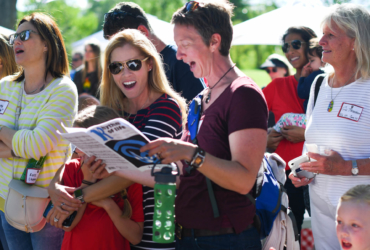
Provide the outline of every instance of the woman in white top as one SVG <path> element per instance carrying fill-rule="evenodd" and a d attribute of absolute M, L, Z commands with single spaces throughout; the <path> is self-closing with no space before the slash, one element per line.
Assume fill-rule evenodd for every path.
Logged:
<path fill-rule="evenodd" d="M 336 235 L 336 207 L 341 196 L 350 188 L 356 185 L 370 183 L 370 76 L 370 14 L 365 8 L 354 4 L 342 4 L 333 6 L 330 12 L 323 22 L 323 36 L 320 41 L 323 51 L 322 61 L 333 66 L 334 72 L 323 79 L 314 109 L 313 106 L 315 82 L 312 86 L 307 111 L 308 122 L 305 135 L 307 144 L 317 144 L 320 154 L 308 153 L 309 157 L 318 161 L 301 164 L 301 168 L 317 174 L 315 178 L 310 180 L 297 178 L 292 175 L 288 176 L 296 187 L 310 184 L 310 197 L 313 233 L 316 249 L 341 249 L 347 242 L 338 242 Z"/>

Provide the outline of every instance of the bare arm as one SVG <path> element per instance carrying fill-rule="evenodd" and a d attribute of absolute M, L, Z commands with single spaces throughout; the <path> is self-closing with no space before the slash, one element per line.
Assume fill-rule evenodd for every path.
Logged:
<path fill-rule="evenodd" d="M 9 148 L 6 144 L 1 141 L 0 142 L 0 158 L 11 158 L 13 157 L 11 153 L 11 148 Z"/>
<path fill-rule="evenodd" d="M 12 149 L 12 141 L 13 137 L 16 132 L 16 131 L 5 126 L 0 130 L 0 139 L 8 148 Z"/>
<path fill-rule="evenodd" d="M 223 160 L 213 156 L 207 153 L 203 164 L 198 170 L 217 184 L 222 187 L 242 194 L 246 194 L 250 191 L 254 184 L 257 173 L 259 169 L 266 145 L 267 137 L 266 131 L 262 129 L 244 129 L 233 133 L 229 135 L 229 139 L 232 158 L 231 161 Z M 194 151 L 197 146 L 193 144 L 177 140 L 169 139 L 158 139 L 142 147 L 140 151 L 150 150 L 149 155 L 160 153 L 162 159 L 162 163 L 168 163 L 180 160 L 184 160 L 191 161 Z"/>

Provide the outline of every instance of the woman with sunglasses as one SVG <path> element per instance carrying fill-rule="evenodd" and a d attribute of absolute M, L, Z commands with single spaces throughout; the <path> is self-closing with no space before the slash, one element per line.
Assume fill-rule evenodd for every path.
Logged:
<path fill-rule="evenodd" d="M 85 45 L 85 50 L 84 61 L 82 69 L 76 72 L 73 79 L 77 87 L 78 93 L 80 95 L 85 94 L 89 94 L 99 98 L 99 94 L 98 91 L 101 79 L 102 74 L 102 70 L 100 57 L 101 51 L 99 43 L 97 40 L 89 40 Z"/>
<path fill-rule="evenodd" d="M 317 145 L 317 152 L 309 148 L 308 156 L 316 161 L 301 164 L 302 169 L 316 173 L 315 180 L 311 180 L 296 178 L 291 174 L 289 177 L 295 186 L 300 187 L 309 184 L 312 228 L 316 249 L 355 249 L 357 234 L 361 234 L 365 225 L 353 220 L 351 226 L 347 226 L 346 235 L 342 235 L 338 242 L 335 227 L 339 228 L 343 225 L 340 218 L 336 217 L 337 207 L 340 197 L 348 190 L 357 185 L 370 183 L 370 139 L 370 104 L 369 100 L 370 88 L 370 15 L 367 9 L 362 6 L 354 4 L 338 4 L 331 7 L 323 21 L 323 35 L 319 43 L 323 48 L 322 61 L 331 65 L 335 71 L 325 76 L 320 87 L 315 106 L 313 100 L 317 80 L 313 82 L 311 89 L 307 112 L 306 145 L 313 144 Z"/>
<path fill-rule="evenodd" d="M 282 49 L 288 61 L 297 70 L 294 75 L 276 79 L 266 86 L 263 90 L 267 103 L 269 111 L 273 112 L 275 116 L 275 124 L 285 113 L 294 113 L 301 114 L 305 113 L 303 107 L 304 100 L 299 98 L 297 90 L 298 83 L 303 67 L 309 62 L 306 56 L 308 47 L 308 43 L 310 39 L 316 37 L 314 31 L 306 27 L 290 27 L 283 36 L 282 40 L 283 44 Z M 303 144 L 305 139 L 304 136 L 305 129 L 297 126 L 286 126 L 282 128 L 280 133 L 270 127 L 267 140 L 267 147 L 269 151 L 277 153 L 286 163 L 302 154 Z M 305 210 L 303 189 L 294 187 L 288 178 L 285 185 L 289 199 L 289 204 L 296 218 L 298 229 L 300 232 Z M 291 171 L 287 165 L 286 170 L 287 177 Z"/>
<path fill-rule="evenodd" d="M 75 86 L 68 76 L 68 59 L 61 33 L 57 25 L 50 16 L 38 12 L 22 18 L 14 35 L 10 36 L 10 43 L 13 47 L 16 62 L 21 68 L 18 74 L 3 78 L 0 82 L 0 103 L 2 107 L 0 111 L 1 116 L 0 123 L 0 183 L 1 187 L 0 196 L 0 213 L 2 226 L 8 245 L 10 249 L 60 249 L 63 236 L 63 231 L 47 223 L 40 231 L 32 233 L 21 231 L 11 226 L 4 217 L 4 203 L 8 194 L 8 185 L 12 178 L 19 180 L 27 164 L 30 159 L 40 159 L 43 155 L 47 157 L 34 185 L 45 188 L 49 185 L 58 169 L 71 154 L 68 141 L 63 140 L 56 130 L 63 131 L 61 124 L 71 126 L 77 112 L 77 91 Z M 16 113 L 20 113 L 18 120 Z M 53 218 L 56 222 L 59 218 Z M 18 126 L 14 125 L 17 120 Z"/>
<path fill-rule="evenodd" d="M 103 73 L 100 94 L 101 104 L 112 108 L 122 115 L 126 119 L 134 125 L 151 141 L 162 137 L 175 138 L 180 138 L 182 134 L 182 125 L 186 115 L 186 107 L 185 100 L 171 88 L 165 74 L 161 59 L 154 46 L 145 35 L 135 29 L 127 29 L 118 33 L 111 38 L 105 51 Z M 130 186 L 134 182 L 117 176 L 110 176 L 83 190 L 85 202 L 93 202 L 108 197 Z M 154 196 L 153 189 L 147 186 L 143 186 L 144 234 L 150 236 L 150 240 L 141 241 L 137 246 L 138 249 L 174 249 L 174 244 L 159 244 L 151 241 L 154 206 Z M 54 204 L 61 205 L 63 210 L 74 211 L 80 200 L 74 200 L 64 192 L 66 187 L 59 185 L 60 172 L 58 172 L 49 188 L 49 193 Z M 59 208 L 55 210 L 56 216 L 63 216 L 60 214 L 67 213 Z M 53 224 L 61 228 L 61 222 Z M 93 177 L 102 179 L 101 175 Z M 130 249 L 136 249 L 135 245 Z"/>
<path fill-rule="evenodd" d="M 3 77 L 14 74 L 18 71 L 18 67 L 15 61 L 14 53 L 12 48 L 9 44 L 8 38 L 6 37 L 2 34 L 0 34 L 0 81 Z"/>

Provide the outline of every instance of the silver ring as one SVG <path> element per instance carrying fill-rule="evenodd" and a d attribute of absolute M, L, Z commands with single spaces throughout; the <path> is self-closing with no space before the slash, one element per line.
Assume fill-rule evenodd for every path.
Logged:
<path fill-rule="evenodd" d="M 60 206 L 61 207 L 66 204 L 63 202 L 62 202 Z"/>
<path fill-rule="evenodd" d="M 55 217 L 54 220 L 54 222 L 58 222 L 60 220 Z"/>

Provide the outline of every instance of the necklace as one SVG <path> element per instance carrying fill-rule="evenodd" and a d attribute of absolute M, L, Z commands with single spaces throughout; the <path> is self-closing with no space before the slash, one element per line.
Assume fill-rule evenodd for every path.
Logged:
<path fill-rule="evenodd" d="M 237 65 L 235 63 L 233 66 L 229 68 L 226 72 L 216 83 L 213 87 L 210 87 L 208 88 L 209 90 L 207 97 L 205 101 L 205 103 L 207 103 L 208 104 L 211 98 L 211 90 L 216 87 L 216 86 L 229 72 L 230 71 Z"/>
<path fill-rule="evenodd" d="M 145 106 L 149 99 L 149 97 L 146 102 L 145 102 L 137 112 L 133 120 L 132 124 L 134 124 L 135 121 L 138 114 L 138 111 L 139 111 Z M 130 113 L 129 112 L 128 119 L 129 119 L 132 114 Z"/>
<path fill-rule="evenodd" d="M 27 94 L 31 94 L 35 93 L 38 89 L 37 87 L 36 89 L 32 91 L 27 93 Z M 45 87 L 45 83 L 44 83 L 39 90 L 41 92 Z M 25 84 L 27 82 L 24 82 L 24 86 Z"/>
<path fill-rule="evenodd" d="M 334 83 L 334 79 L 335 75 L 333 78 L 331 89 L 331 101 L 330 101 L 328 106 L 327 111 L 330 112 L 333 110 L 334 102 L 334 101 L 339 94 L 342 90 L 349 82 L 354 76 L 356 72 L 347 80 L 347 81 L 344 85 L 339 91 L 335 97 L 333 99 L 332 95 L 332 91 Z"/>

